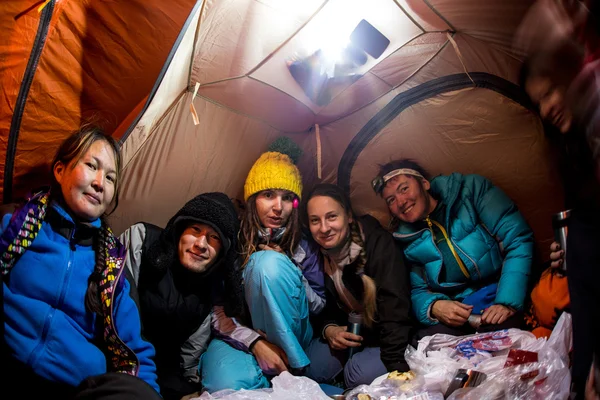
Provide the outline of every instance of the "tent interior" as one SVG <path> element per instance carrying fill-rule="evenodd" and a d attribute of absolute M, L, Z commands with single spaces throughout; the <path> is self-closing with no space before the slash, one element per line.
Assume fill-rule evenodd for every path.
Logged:
<path fill-rule="evenodd" d="M 163 226 L 186 201 L 202 192 L 221 191 L 242 200 L 243 184 L 252 164 L 275 138 L 286 135 L 304 150 L 299 165 L 306 189 L 318 182 L 337 183 L 349 191 L 356 213 L 370 213 L 387 226 L 390 217 L 383 201 L 373 193 L 370 183 L 381 164 L 400 158 L 411 158 L 422 164 L 432 176 L 454 172 L 482 174 L 493 181 L 514 200 L 533 229 L 542 259 L 547 259 L 552 236 L 551 215 L 564 208 L 564 196 L 553 149 L 544 133 L 544 126 L 517 83 L 524 52 L 514 45 L 515 35 L 533 0 L 368 0 L 274 0 L 201 0 L 104 2 L 56 0 L 35 3 L 24 1 L 3 2 L 0 71 L 0 154 L 3 203 L 21 200 L 28 190 L 44 182 L 49 172 L 49 161 L 61 141 L 82 123 L 95 118 L 121 142 L 125 166 L 118 207 L 109 219 L 117 234 L 140 220 Z M 290 64 L 316 61 L 322 72 L 333 68 L 319 57 L 347 41 L 363 20 L 388 41 L 384 48 L 364 51 L 355 66 L 334 69 L 322 92 L 314 93 L 291 74 Z"/>

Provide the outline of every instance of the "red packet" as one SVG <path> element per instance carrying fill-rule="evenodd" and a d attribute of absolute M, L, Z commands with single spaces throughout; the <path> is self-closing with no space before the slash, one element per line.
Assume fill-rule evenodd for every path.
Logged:
<path fill-rule="evenodd" d="M 522 350 L 515 349 L 511 349 L 508 354 L 507 359 L 504 365 L 504 368 L 510 367 L 516 365 L 538 362 L 538 353 Z"/>

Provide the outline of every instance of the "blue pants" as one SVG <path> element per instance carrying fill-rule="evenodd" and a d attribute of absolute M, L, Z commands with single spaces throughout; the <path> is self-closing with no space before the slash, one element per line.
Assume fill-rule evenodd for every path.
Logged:
<path fill-rule="evenodd" d="M 380 357 L 380 347 L 367 347 L 354 354 L 352 358 L 347 360 L 347 351 L 336 351 L 331 349 L 325 340 L 318 338 L 314 338 L 306 352 L 312 362 L 306 371 L 305 375 L 319 383 L 330 383 L 342 370 L 344 375 L 344 383 L 347 388 L 353 388 L 362 384 L 369 384 L 376 378 L 388 372 Z"/>
<path fill-rule="evenodd" d="M 295 266 L 287 256 L 273 251 L 261 251 L 253 254 L 243 272 L 245 297 L 250 313 L 254 329 L 263 331 L 266 335 L 267 340 L 282 348 L 287 355 L 290 367 L 297 369 L 307 366 L 310 361 L 304 350 L 309 346 L 313 332 L 309 320 L 309 309 L 303 284 L 301 271 Z M 210 392 L 226 389 L 252 389 L 269 387 L 269 381 L 263 374 L 253 354 L 237 350 L 219 339 L 213 339 L 201 360 L 202 385 Z"/>

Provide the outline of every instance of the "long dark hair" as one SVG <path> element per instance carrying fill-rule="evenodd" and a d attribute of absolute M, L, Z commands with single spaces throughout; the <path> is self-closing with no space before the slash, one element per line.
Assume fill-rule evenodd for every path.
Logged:
<path fill-rule="evenodd" d="M 115 184 L 114 205 L 112 212 L 117 208 L 118 204 L 122 164 L 122 158 L 118 142 L 112 137 L 106 134 L 100 127 L 92 125 L 84 125 L 62 142 L 55 154 L 51 166 L 51 185 L 54 196 L 61 196 L 60 184 L 56 180 L 54 173 L 54 169 L 57 163 L 62 163 L 67 168 L 73 169 L 90 148 L 95 142 L 101 140 L 107 143 L 113 152 L 115 160 L 116 173 Z"/>
<path fill-rule="evenodd" d="M 119 145 L 115 139 L 105 134 L 101 128 L 91 125 L 85 125 L 66 139 L 61 145 L 56 152 L 52 162 L 51 177 L 52 196 L 62 197 L 62 192 L 54 174 L 54 168 L 59 161 L 67 168 L 74 168 L 76 165 L 96 141 L 101 140 L 107 143 L 113 151 L 116 169 L 114 203 L 113 212 L 118 204 L 118 194 L 121 175 L 122 159 Z M 93 243 L 96 258 L 95 262 L 94 271 L 88 279 L 88 286 L 85 297 L 85 306 L 88 311 L 99 313 L 102 311 L 100 297 L 98 292 L 99 282 L 102 273 L 106 267 L 106 255 L 107 241 L 110 234 L 106 221 L 101 217 L 101 228 Z"/>
<path fill-rule="evenodd" d="M 247 263 L 251 255 L 258 251 L 259 237 L 259 231 L 262 227 L 256 208 L 256 199 L 260 192 L 253 195 L 248 198 L 241 222 L 240 229 L 238 237 L 240 245 L 240 251 L 244 259 L 243 268 Z M 299 212 L 297 208 L 293 208 L 292 212 L 289 217 L 285 225 L 285 232 L 278 244 L 281 249 L 289 255 L 293 254 L 301 239 L 301 227 L 299 219 Z"/>
<path fill-rule="evenodd" d="M 343 210 L 353 219 L 350 225 L 350 240 L 354 243 L 360 246 L 361 250 L 357 258 L 356 268 L 356 272 L 361 278 L 363 285 L 363 302 L 365 325 L 371 326 L 375 320 L 376 308 L 376 285 L 372 278 L 364 273 L 364 268 L 368 261 L 364 242 L 362 238 L 360 226 L 353 211 L 349 198 L 339 186 L 331 184 L 316 184 L 305 199 L 305 204 L 303 207 L 303 222 L 308 227 L 308 202 L 314 197 L 320 196 L 327 197 L 332 199 L 342 206 Z"/>

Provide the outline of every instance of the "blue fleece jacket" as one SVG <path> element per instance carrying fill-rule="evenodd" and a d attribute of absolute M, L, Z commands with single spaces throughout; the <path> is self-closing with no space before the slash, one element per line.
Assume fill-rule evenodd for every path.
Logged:
<path fill-rule="evenodd" d="M 98 338 L 96 315 L 85 310 L 84 300 L 90 274 L 95 266 L 95 255 L 91 246 L 71 245 L 69 240 L 53 229 L 50 223 L 44 222 L 36 238 L 9 273 L 4 286 L 5 338 L 13 356 L 45 379 L 75 386 L 88 377 L 107 373 L 107 360 L 103 352 L 95 343 L 102 343 L 102 337 Z M 138 376 L 158 391 L 153 345 L 142 339 L 139 312 L 134 301 L 130 296 L 130 286 L 123 273 L 118 285 L 113 314 L 118 335 L 137 356 L 139 363 Z M 73 219 L 55 202 L 51 206 L 63 217 L 62 223 L 74 227 Z M 2 221 L 2 232 L 9 225 L 11 215 L 5 215 Z M 90 224 L 96 228 L 101 227 L 99 219 Z M 72 238 L 77 235 L 74 229 Z"/>
<path fill-rule="evenodd" d="M 504 192 L 482 176 L 454 173 L 448 176 L 438 176 L 431 181 L 431 194 L 446 205 L 445 221 L 439 221 L 446 227 L 452 243 L 469 272 L 470 278 L 465 277 L 459 282 L 445 282 L 440 279 L 441 269 L 452 265 L 443 263 L 442 253 L 432 239 L 431 231 L 424 222 L 409 224 L 401 224 L 394 234 L 395 238 L 405 243 L 405 257 L 411 264 L 411 296 L 414 312 L 421 324 L 432 325 L 437 323 L 429 314 L 429 307 L 437 300 L 460 300 L 492 282 L 499 282 L 494 303 L 506 305 L 522 311 L 534 250 L 533 233 L 514 203 Z M 459 271 L 446 276 L 463 276 Z"/>

